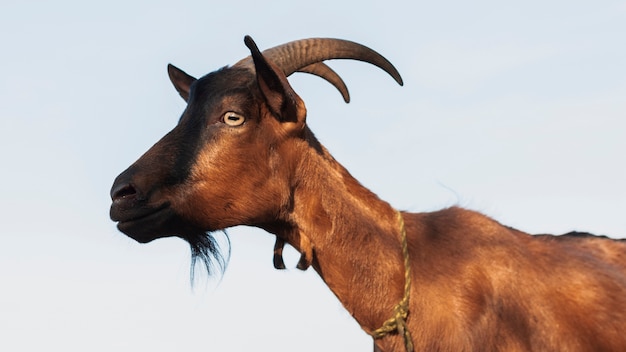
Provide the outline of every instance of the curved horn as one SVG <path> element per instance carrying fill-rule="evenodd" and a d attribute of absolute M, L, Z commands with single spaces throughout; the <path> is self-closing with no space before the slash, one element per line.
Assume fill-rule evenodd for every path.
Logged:
<path fill-rule="evenodd" d="M 403 85 L 402 79 L 399 73 L 389 61 L 372 49 L 357 43 L 345 40 L 326 38 L 313 38 L 294 41 L 265 50 L 262 54 L 267 59 L 279 67 L 287 77 L 297 71 L 312 73 L 327 80 L 337 87 L 345 98 L 346 96 L 336 83 L 341 81 L 341 85 L 345 86 L 337 74 L 325 65 L 321 67 L 322 61 L 333 59 L 352 59 L 366 62 L 381 68 L 394 78 L 398 84 Z M 252 67 L 253 63 L 250 56 L 238 62 L 235 66 Z M 250 36 L 246 36 L 244 40 L 247 46 L 256 45 Z M 316 72 L 310 72 L 312 64 Z"/>
<path fill-rule="evenodd" d="M 350 98 L 349 93 L 347 87 L 344 82 L 338 74 L 325 64 L 321 62 L 317 62 L 319 63 L 314 63 L 301 68 L 296 72 L 302 72 L 312 74 L 322 78 L 326 80 L 338 89 L 346 103 L 350 103 Z"/>

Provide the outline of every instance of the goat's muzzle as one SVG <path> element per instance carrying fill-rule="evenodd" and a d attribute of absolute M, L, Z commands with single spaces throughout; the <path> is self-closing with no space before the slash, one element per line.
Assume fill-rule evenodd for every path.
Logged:
<path fill-rule="evenodd" d="M 149 242 L 157 238 L 170 236 L 174 235 L 176 226 L 180 222 L 170 207 L 170 203 L 166 202 L 155 205 L 151 204 L 146 196 L 142 195 L 132 183 L 124 181 L 123 178 L 118 177 L 115 182 L 111 190 L 111 194 L 112 202 L 110 210 L 110 216 L 112 220 L 118 222 L 117 226 L 120 231 L 139 242 L 144 243 Z"/>

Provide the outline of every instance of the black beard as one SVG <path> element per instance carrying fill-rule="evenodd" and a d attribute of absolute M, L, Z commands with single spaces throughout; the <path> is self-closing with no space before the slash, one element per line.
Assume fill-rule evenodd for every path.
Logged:
<path fill-rule="evenodd" d="M 200 230 L 194 231 L 186 231 L 181 237 L 189 243 L 191 252 L 191 262 L 190 275 L 192 283 L 194 282 L 196 265 L 200 261 L 202 268 L 203 266 L 210 277 L 216 269 L 221 273 L 225 272 L 230 255 L 230 241 L 227 234 L 223 229 L 222 231 L 227 242 L 228 251 L 226 257 L 222 252 L 220 246 L 215 237 L 211 234 Z"/>

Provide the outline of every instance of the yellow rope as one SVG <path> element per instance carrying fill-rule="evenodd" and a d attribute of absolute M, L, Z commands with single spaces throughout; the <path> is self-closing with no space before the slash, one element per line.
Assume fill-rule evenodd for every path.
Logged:
<path fill-rule="evenodd" d="M 390 319 L 386 320 L 380 328 L 375 330 L 371 334 L 375 340 L 383 337 L 390 333 L 396 331 L 404 337 L 404 341 L 407 352 L 413 352 L 414 350 L 413 344 L 410 332 L 407 327 L 406 323 L 406 319 L 408 315 L 411 280 L 409 256 L 406 232 L 404 222 L 401 213 L 397 212 L 398 221 L 401 231 L 402 252 L 404 261 L 405 271 L 405 276 L 404 295 L 401 301 L 393 308 L 393 315 Z"/>

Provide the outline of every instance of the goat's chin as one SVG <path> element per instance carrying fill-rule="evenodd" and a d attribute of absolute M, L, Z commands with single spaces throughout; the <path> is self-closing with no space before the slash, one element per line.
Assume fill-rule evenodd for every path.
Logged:
<path fill-rule="evenodd" d="M 117 226 L 119 230 L 128 236 L 141 243 L 147 243 L 159 238 L 170 237 L 179 237 L 189 243 L 191 251 L 191 275 L 193 279 L 196 265 L 198 263 L 205 268 L 208 274 L 212 273 L 216 267 L 220 272 L 225 269 L 228 258 L 221 253 L 221 248 L 213 235 L 200 227 L 184 219 L 178 215 L 169 207 L 163 207 L 146 216 L 134 220 L 120 221 Z M 228 236 L 225 236 L 227 244 L 229 245 Z"/>
<path fill-rule="evenodd" d="M 159 238 L 166 237 L 175 236 L 177 229 L 181 228 L 183 223 L 168 205 L 163 206 L 151 209 L 139 209 L 142 211 L 128 210 L 122 211 L 112 206 L 112 218 L 118 221 L 118 229 L 128 236 L 141 243 L 146 243 Z"/>

